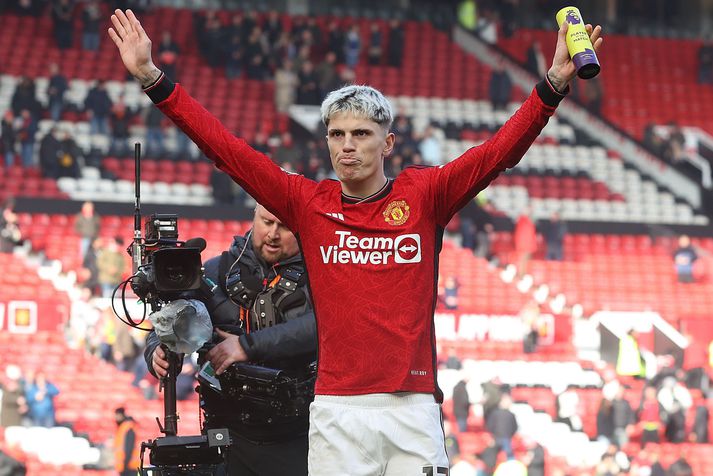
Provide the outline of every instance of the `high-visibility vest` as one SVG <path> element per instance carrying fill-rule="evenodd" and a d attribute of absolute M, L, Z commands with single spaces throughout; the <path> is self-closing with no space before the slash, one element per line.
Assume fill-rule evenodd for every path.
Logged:
<path fill-rule="evenodd" d="M 140 466 L 140 452 L 138 442 L 135 442 L 134 446 L 132 449 L 132 454 L 127 466 L 124 468 L 125 452 L 125 442 L 126 436 L 129 430 L 133 430 L 136 436 L 136 432 L 134 422 L 131 420 L 124 420 L 119 426 L 115 435 L 114 443 L 115 449 L 114 455 L 115 457 L 115 470 L 119 472 L 130 470 L 138 470 Z"/>
<path fill-rule="evenodd" d="M 633 376 L 645 376 L 645 370 L 636 340 L 630 335 L 626 335 L 620 339 L 619 346 L 619 351 L 617 359 L 616 371 L 618 375 Z"/>
<path fill-rule="evenodd" d="M 465 0 L 460 3 L 457 14 L 459 22 L 461 26 L 470 31 L 474 31 L 477 25 L 476 9 L 477 9 L 475 1 L 471 0 Z"/>

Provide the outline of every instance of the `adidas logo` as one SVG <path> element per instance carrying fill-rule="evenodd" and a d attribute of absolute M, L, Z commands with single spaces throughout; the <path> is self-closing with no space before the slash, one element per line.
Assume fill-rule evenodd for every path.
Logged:
<path fill-rule="evenodd" d="M 337 219 L 341 221 L 344 221 L 344 217 L 342 213 L 326 213 L 326 215 Z"/>

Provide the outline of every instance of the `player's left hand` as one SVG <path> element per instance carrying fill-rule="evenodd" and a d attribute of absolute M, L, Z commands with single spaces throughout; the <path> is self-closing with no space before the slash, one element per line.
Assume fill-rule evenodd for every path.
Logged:
<path fill-rule="evenodd" d="M 222 374 L 232 363 L 247 361 L 248 359 L 247 355 L 240 344 L 238 336 L 216 328 L 216 331 L 223 340 L 212 348 L 206 355 L 207 358 L 211 363 L 217 375 Z"/>
<path fill-rule="evenodd" d="M 566 43 L 566 35 L 569 25 L 567 22 L 563 22 L 559 30 L 557 42 L 552 65 L 547 74 L 554 87 L 561 92 L 565 90 L 568 84 L 576 75 L 577 68 L 571 58 Z M 599 55 L 603 42 L 601 25 L 594 27 L 590 24 L 586 24 L 585 27 L 594 48 L 595 53 Z"/>

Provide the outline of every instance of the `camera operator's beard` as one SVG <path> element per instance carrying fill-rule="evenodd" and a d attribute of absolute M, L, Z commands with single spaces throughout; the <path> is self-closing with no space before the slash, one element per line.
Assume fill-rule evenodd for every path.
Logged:
<path fill-rule="evenodd" d="M 287 257 L 281 245 L 281 242 L 272 242 L 264 241 L 260 246 L 260 254 L 264 261 L 269 264 L 272 265 L 278 262 Z"/>

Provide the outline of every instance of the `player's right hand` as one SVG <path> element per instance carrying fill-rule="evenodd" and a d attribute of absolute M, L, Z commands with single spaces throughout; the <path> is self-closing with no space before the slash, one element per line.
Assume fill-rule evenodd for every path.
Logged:
<path fill-rule="evenodd" d="M 116 9 L 114 13 L 111 17 L 113 28 L 108 28 L 108 33 L 110 37 L 114 42 L 119 50 L 123 62 L 128 71 L 141 82 L 144 83 L 147 77 L 153 75 L 158 69 L 154 64 L 151 57 L 151 41 L 138 20 L 131 10 L 127 10 L 125 14 L 121 9 Z"/>
<path fill-rule="evenodd" d="M 165 351 L 159 345 L 154 351 L 152 355 L 152 367 L 155 373 L 158 377 L 162 378 L 166 376 L 168 372 L 169 362 L 167 361 Z"/>

